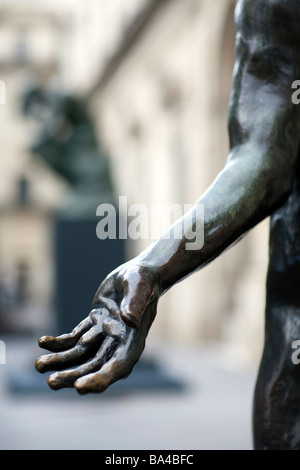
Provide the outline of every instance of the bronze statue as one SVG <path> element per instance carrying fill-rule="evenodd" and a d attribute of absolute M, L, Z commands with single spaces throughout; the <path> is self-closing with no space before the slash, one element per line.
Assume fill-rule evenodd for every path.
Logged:
<path fill-rule="evenodd" d="M 70 190 L 66 202 L 59 210 L 59 216 L 67 219 L 95 217 L 95 211 L 100 202 L 114 203 L 115 199 L 111 174 L 107 159 L 98 140 L 94 124 L 88 112 L 87 107 L 82 99 L 68 94 L 49 91 L 38 87 L 27 90 L 23 99 L 23 110 L 25 115 L 33 117 L 39 125 L 39 132 L 35 141 L 31 146 L 31 152 L 45 161 L 47 165 L 69 184 Z"/>
<path fill-rule="evenodd" d="M 57 331 L 70 331 L 82 318 L 82 314 L 93 295 L 98 284 L 113 268 L 124 262 L 124 240 L 105 239 L 101 244 L 95 236 L 95 226 L 97 221 L 96 210 L 100 203 L 115 205 L 115 198 L 112 174 L 101 140 L 97 135 L 94 123 L 86 102 L 80 97 L 36 86 L 27 90 L 23 97 L 23 111 L 26 116 L 31 116 L 36 122 L 36 134 L 30 146 L 31 153 L 37 158 L 41 160 L 65 181 L 68 189 L 62 200 L 51 214 L 51 231 L 54 274 L 53 299 Z M 101 265 L 97 262 L 94 255 L 96 251 L 101 259 Z M 76 273 L 75 277 L 69 274 Z"/>
<path fill-rule="evenodd" d="M 41 337 L 39 345 L 54 353 L 40 357 L 35 364 L 39 372 L 55 371 L 47 380 L 52 389 L 74 386 L 80 393 L 102 392 L 114 382 L 128 375 L 142 354 L 147 334 L 155 317 L 158 300 L 166 291 L 192 273 L 205 266 L 267 216 L 271 215 L 270 246 L 270 258 L 267 282 L 267 295 L 264 351 L 256 387 L 254 409 L 254 441 L 256 449 L 300 449 L 300 368 L 291 361 L 291 343 L 300 337 L 300 172 L 299 164 L 300 108 L 291 102 L 291 84 L 300 77 L 300 4 L 298 0 L 239 0 L 236 11 L 237 33 L 237 55 L 229 114 L 230 151 L 226 165 L 213 183 L 195 205 L 205 204 L 205 244 L 200 251 L 186 251 L 184 237 L 180 240 L 160 238 L 137 257 L 116 269 L 101 284 L 95 296 L 91 313 L 71 333 L 56 337 Z"/>

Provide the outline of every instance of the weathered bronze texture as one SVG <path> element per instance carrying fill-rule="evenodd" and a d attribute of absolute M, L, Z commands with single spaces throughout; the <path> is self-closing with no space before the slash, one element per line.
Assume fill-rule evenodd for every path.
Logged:
<path fill-rule="evenodd" d="M 271 216 L 270 257 L 268 276 L 264 351 L 255 392 L 254 415 L 254 441 L 256 449 L 300 449 L 300 366 L 294 365 L 291 359 L 293 341 L 300 338 L 300 184 L 299 149 L 300 130 L 299 107 L 292 103 L 292 83 L 300 77 L 300 4 L 298 0 L 239 0 L 236 11 L 237 33 L 236 63 L 229 113 L 230 152 L 225 167 L 194 207 L 195 218 L 197 204 L 205 204 L 205 243 L 200 251 L 186 251 L 184 236 L 180 240 L 160 238 L 138 257 L 118 268 L 104 280 L 95 296 L 92 312 L 72 333 L 58 337 L 42 337 L 39 344 L 53 353 L 39 358 L 35 365 L 40 372 L 55 371 L 48 379 L 49 386 L 55 389 L 74 386 L 80 393 L 101 392 L 115 381 L 128 375 L 143 351 L 147 334 L 156 314 L 157 303 L 161 295 L 188 275 L 205 266 L 266 217 Z"/>

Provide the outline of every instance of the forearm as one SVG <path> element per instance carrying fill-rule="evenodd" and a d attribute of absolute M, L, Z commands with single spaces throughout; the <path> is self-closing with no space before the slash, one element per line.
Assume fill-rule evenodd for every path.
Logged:
<path fill-rule="evenodd" d="M 271 213 L 287 196 L 290 190 L 299 152 L 300 118 L 298 108 L 291 103 L 291 85 L 298 73 L 300 36 L 293 26 L 297 9 L 288 10 L 285 27 L 291 33 L 287 42 L 285 30 L 279 32 L 274 17 L 274 7 L 267 2 L 263 12 L 266 22 L 261 21 L 260 2 L 243 1 L 238 2 L 237 17 L 238 32 L 237 39 L 237 55 L 229 114 L 229 128 L 231 152 L 225 168 L 206 192 L 195 205 L 191 213 L 185 216 L 138 257 L 138 262 L 155 269 L 162 292 L 214 259 L 249 230 Z M 204 207 L 204 244 L 200 249 L 186 250 L 190 237 L 186 235 L 202 225 L 196 209 L 201 203 Z M 183 226 L 185 230 L 183 236 L 178 239 L 171 235 Z M 281 15 L 279 2 L 276 8 L 276 14 Z"/>
<path fill-rule="evenodd" d="M 211 186 L 193 207 L 191 211 L 178 221 L 169 229 L 154 243 L 138 257 L 139 262 L 156 270 L 161 288 L 163 292 L 195 271 L 201 268 L 214 259 L 250 229 L 270 214 L 275 207 L 281 202 L 288 192 L 290 184 L 290 174 L 276 174 L 276 167 L 271 169 L 267 163 L 269 159 L 264 156 L 252 155 L 257 150 L 249 145 L 244 145 L 232 151 L 232 155 L 225 167 Z M 204 244 L 198 250 L 196 240 L 194 250 L 190 240 L 195 233 L 197 237 L 201 237 L 197 230 L 203 230 L 204 238 Z M 204 208 L 204 221 L 198 219 L 201 215 L 197 208 L 202 204 Z M 177 240 L 173 237 L 182 231 L 182 237 Z"/>

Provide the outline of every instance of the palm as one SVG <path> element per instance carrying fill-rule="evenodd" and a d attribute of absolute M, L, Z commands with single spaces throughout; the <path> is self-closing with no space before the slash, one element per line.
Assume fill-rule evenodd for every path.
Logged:
<path fill-rule="evenodd" d="M 62 335 L 58 337 L 42 337 L 39 342 L 40 346 L 52 352 L 37 359 L 36 366 L 38 372 L 55 371 L 48 379 L 49 386 L 54 389 L 74 386 L 79 393 L 96 392 L 101 392 L 114 382 L 129 375 L 144 350 L 145 342 L 149 329 L 155 317 L 158 297 L 157 291 L 148 276 L 141 274 L 135 266 L 125 265 L 106 278 L 97 291 L 93 304 L 93 308 L 88 317 L 81 322 L 71 333 Z"/>

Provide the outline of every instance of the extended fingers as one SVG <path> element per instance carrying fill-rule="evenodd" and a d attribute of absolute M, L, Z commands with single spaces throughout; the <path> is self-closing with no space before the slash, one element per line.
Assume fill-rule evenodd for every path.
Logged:
<path fill-rule="evenodd" d="M 97 353 L 94 358 L 82 365 L 78 367 L 64 371 L 51 374 L 47 381 L 49 385 L 52 389 L 59 389 L 68 387 L 72 387 L 74 383 L 78 378 L 95 371 L 99 370 L 103 365 L 111 356 L 113 352 L 114 348 L 116 344 L 116 340 L 111 337 L 106 337 Z"/>
<path fill-rule="evenodd" d="M 80 324 L 74 328 L 72 332 L 68 334 L 64 334 L 57 337 L 49 336 L 44 336 L 40 338 L 39 342 L 39 346 L 50 351 L 55 352 L 61 352 L 73 347 L 81 337 L 85 333 L 93 326 L 93 321 L 90 317 L 86 317 Z"/>
<path fill-rule="evenodd" d="M 42 356 L 36 360 L 36 369 L 40 372 L 45 372 L 53 370 L 61 370 L 82 363 L 91 357 L 95 351 L 95 343 L 98 348 L 104 337 L 102 330 L 97 326 L 95 326 L 83 335 L 75 346 L 66 351 L 46 355 Z"/>
<path fill-rule="evenodd" d="M 105 391 L 108 387 L 119 379 L 127 377 L 130 373 L 134 365 L 134 363 L 130 368 L 125 361 L 117 360 L 111 360 L 102 367 L 100 371 L 86 375 L 76 380 L 74 384 L 75 387 L 80 394 L 93 393 L 99 393 Z"/>
<path fill-rule="evenodd" d="M 136 350 L 133 354 L 129 353 L 127 345 L 119 344 L 118 348 L 111 358 L 105 363 L 99 371 L 86 375 L 76 380 L 74 384 L 75 387 L 80 394 L 103 392 L 106 388 L 118 380 L 126 377 L 130 374 L 140 355 Z"/>

